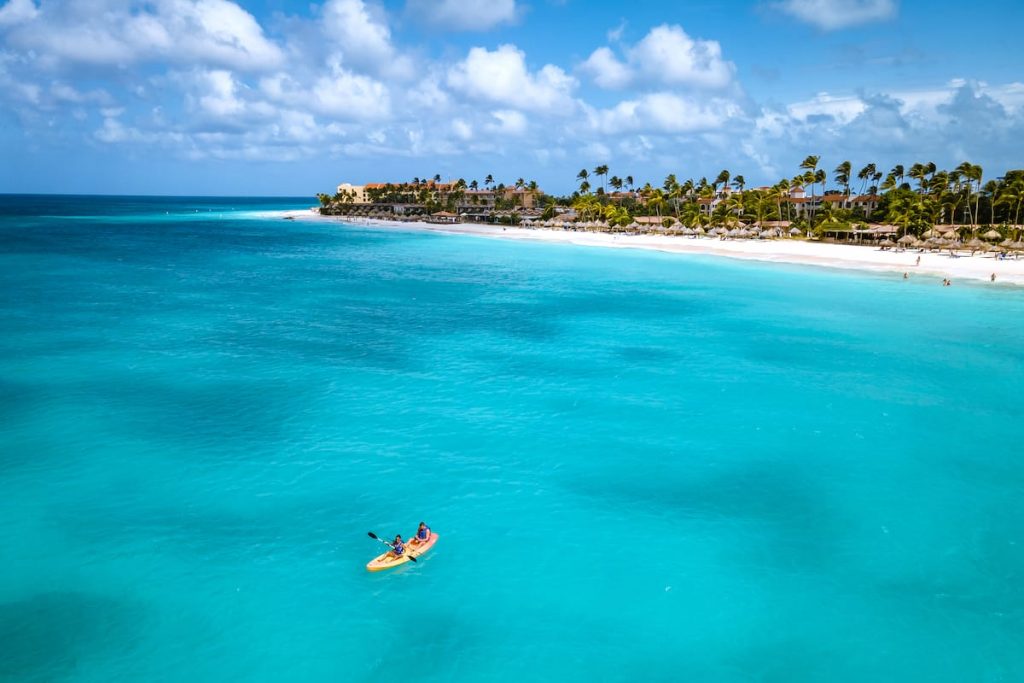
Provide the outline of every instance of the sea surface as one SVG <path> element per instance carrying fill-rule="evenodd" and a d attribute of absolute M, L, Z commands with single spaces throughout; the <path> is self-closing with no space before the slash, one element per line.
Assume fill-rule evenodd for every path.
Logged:
<path fill-rule="evenodd" d="M 830 271 L 702 257 L 499 240 L 283 219 L 274 211 L 307 207 L 311 199 L 0 197 L 0 681 L 96 682 L 465 681 L 1024 681 L 1024 291 L 1004 286 L 940 286 L 937 279 Z M 436 547 L 416 564 L 372 575 L 363 568 L 383 548 L 366 534 L 410 534 L 422 519 L 441 535 Z"/>

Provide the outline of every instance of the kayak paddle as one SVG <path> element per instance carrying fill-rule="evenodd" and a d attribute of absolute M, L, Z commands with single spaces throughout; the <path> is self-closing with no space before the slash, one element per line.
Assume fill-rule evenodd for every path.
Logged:
<path fill-rule="evenodd" d="M 394 549 L 392 544 L 380 538 L 373 532 L 368 532 L 369 537 L 382 543 Z M 406 558 L 415 563 L 417 559 L 407 552 L 403 554 Z"/>

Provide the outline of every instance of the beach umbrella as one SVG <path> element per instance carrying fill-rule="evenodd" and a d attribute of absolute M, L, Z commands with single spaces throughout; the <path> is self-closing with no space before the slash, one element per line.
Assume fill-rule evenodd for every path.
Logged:
<path fill-rule="evenodd" d="M 965 246 L 975 249 L 979 249 L 988 245 L 978 238 L 975 238 L 967 242 Z"/>
<path fill-rule="evenodd" d="M 981 236 L 988 240 L 995 240 L 1001 238 L 1002 236 L 1000 233 L 993 229 L 992 228 Z"/>
<path fill-rule="evenodd" d="M 801 234 L 802 231 L 798 228 L 794 227 L 789 230 L 789 234 L 792 236 L 796 236 Z"/>
<path fill-rule="evenodd" d="M 926 231 L 922 235 L 925 239 L 929 239 L 937 236 L 939 234 L 934 229 L 930 229 Z"/>
<path fill-rule="evenodd" d="M 896 243 L 889 239 L 885 239 L 880 242 L 880 246 L 885 247 L 895 247 Z"/>
<path fill-rule="evenodd" d="M 917 238 L 912 235 L 906 235 L 897 240 L 897 243 L 903 245 L 911 245 L 917 241 Z"/>
<path fill-rule="evenodd" d="M 694 229 L 694 233 L 698 235 L 702 235 L 702 236 L 707 234 L 704 228 L 702 227 L 698 227 Z"/>

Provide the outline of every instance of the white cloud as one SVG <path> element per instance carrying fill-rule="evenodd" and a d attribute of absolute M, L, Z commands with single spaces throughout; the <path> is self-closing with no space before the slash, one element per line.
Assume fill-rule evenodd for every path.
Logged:
<path fill-rule="evenodd" d="M 773 6 L 800 20 L 827 31 L 840 29 L 872 22 L 886 20 L 896 15 L 898 8 L 898 0 L 784 0 Z"/>
<path fill-rule="evenodd" d="M 505 44 L 492 51 L 479 47 L 472 48 L 466 58 L 452 67 L 448 72 L 447 83 L 453 89 L 473 98 L 533 111 L 550 111 L 563 110 L 573 107 L 571 93 L 576 84 L 575 80 L 558 67 L 548 64 L 535 73 L 530 73 L 525 62 L 525 54 L 513 45 Z"/>
<path fill-rule="evenodd" d="M 230 72 L 223 70 L 214 70 L 201 75 L 200 79 L 206 91 L 198 99 L 199 108 L 216 117 L 238 116 L 245 109 L 245 105 L 237 95 L 238 86 Z"/>
<path fill-rule="evenodd" d="M 0 27 L 17 24 L 33 20 L 38 14 L 38 10 L 33 0 L 10 0 L 0 8 Z"/>
<path fill-rule="evenodd" d="M 328 73 L 318 77 L 308 85 L 301 83 L 287 74 L 276 74 L 261 80 L 259 86 L 262 93 L 270 100 L 281 106 L 298 107 L 307 107 L 317 114 L 335 120 L 367 120 L 382 121 L 390 116 L 390 94 L 385 84 L 370 77 L 346 70 L 336 61 Z"/>
<path fill-rule="evenodd" d="M 631 69 L 617 58 L 611 49 L 607 47 L 600 47 L 594 51 L 586 61 L 580 66 L 580 70 L 591 77 L 598 86 L 608 89 L 619 89 L 629 84 L 633 77 Z"/>
<path fill-rule="evenodd" d="M 654 28 L 636 45 L 624 49 L 625 61 L 618 59 L 610 48 L 604 46 L 595 50 L 579 69 L 587 74 L 601 87 L 614 89 L 623 87 L 635 81 L 664 85 L 716 89 L 727 87 L 732 81 L 735 68 L 732 63 L 723 59 L 721 47 L 717 41 L 691 38 L 679 25 L 662 25 Z"/>
<path fill-rule="evenodd" d="M 723 87 L 731 81 L 734 69 L 730 62 L 723 61 L 720 44 L 716 41 L 692 39 L 681 27 L 664 25 L 652 29 L 630 52 L 630 60 L 641 72 L 646 72 L 651 79 L 674 85 L 690 85 L 702 87 Z"/>
<path fill-rule="evenodd" d="M 393 44 L 390 30 L 382 13 L 362 0 L 328 0 L 323 9 L 323 31 L 335 54 L 341 56 L 346 65 L 377 75 L 404 78 L 412 74 L 412 65 L 406 57 L 398 53 Z"/>
<path fill-rule="evenodd" d="M 452 122 L 452 131 L 457 138 L 463 141 L 471 140 L 473 136 L 473 130 L 470 124 L 464 120 L 460 119 L 454 119 Z"/>
<path fill-rule="evenodd" d="M 390 116 L 390 97 L 386 86 L 382 83 L 366 76 L 349 72 L 339 68 L 332 74 L 317 80 L 312 90 L 312 103 L 317 111 L 337 119 L 364 120 L 380 122 Z"/>
<path fill-rule="evenodd" d="M 504 23 L 513 23 L 517 20 L 518 10 L 515 0 L 407 0 L 407 9 L 416 16 L 433 25 L 451 30 L 470 31 L 485 31 Z"/>
<path fill-rule="evenodd" d="M 609 109 L 590 111 L 590 126 L 599 133 L 612 135 L 630 132 L 685 133 L 719 129 L 732 119 L 739 117 L 743 113 L 738 105 L 726 99 L 685 97 L 675 93 L 657 92 L 644 95 L 637 99 L 623 101 Z"/>
<path fill-rule="evenodd" d="M 810 100 L 793 103 L 787 107 L 788 112 L 794 119 L 805 121 L 819 117 L 827 117 L 837 122 L 845 124 L 850 122 L 866 108 L 865 103 L 857 96 L 835 96 L 828 93 L 820 93 Z"/>
<path fill-rule="evenodd" d="M 514 110 L 498 110 L 491 113 L 497 122 L 488 126 L 488 130 L 494 133 L 503 135 L 518 136 L 526 132 L 528 125 L 527 119 L 521 112 Z"/>
<path fill-rule="evenodd" d="M 179 63 L 202 63 L 209 66 L 224 66 L 248 71 L 271 68 L 283 62 L 283 54 L 279 47 L 264 36 L 262 28 L 252 15 L 230 0 L 157 0 L 144 4 L 98 3 L 86 2 L 68 6 L 47 4 L 12 29 L 8 35 L 9 43 L 23 49 L 37 51 L 42 64 L 59 67 L 62 63 L 117 66 L 125 66 L 144 61 L 161 61 Z M 4 10 L 16 2 L 23 4 L 23 0 L 11 0 Z"/>

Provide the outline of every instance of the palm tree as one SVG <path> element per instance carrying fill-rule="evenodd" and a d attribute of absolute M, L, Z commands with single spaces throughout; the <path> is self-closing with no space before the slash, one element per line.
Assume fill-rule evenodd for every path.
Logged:
<path fill-rule="evenodd" d="M 983 187 L 982 191 L 988 199 L 990 204 L 990 221 L 989 225 L 995 225 L 995 206 L 997 195 L 1000 189 L 1000 185 L 998 181 L 994 180 L 989 180 Z"/>
<path fill-rule="evenodd" d="M 598 176 L 602 178 L 602 189 L 605 187 L 604 180 L 608 173 L 609 169 L 607 165 L 599 165 L 594 169 L 593 173 Z"/>
<path fill-rule="evenodd" d="M 876 165 L 873 163 L 869 163 L 862 168 L 857 174 L 857 178 L 861 180 L 862 184 L 860 194 L 863 195 L 867 186 L 868 182 L 876 172 Z"/>
<path fill-rule="evenodd" d="M 589 177 L 589 171 L 585 168 L 580 170 L 576 177 L 577 181 L 586 181 Z"/>
<path fill-rule="evenodd" d="M 629 175 L 627 175 L 625 179 L 625 184 L 631 191 L 634 186 L 634 181 L 633 176 Z"/>
<path fill-rule="evenodd" d="M 1019 216 L 1022 204 L 1024 204 L 1024 180 L 1018 179 L 1004 187 L 1000 193 L 997 202 L 999 204 L 1006 204 L 1008 207 L 1008 212 L 1011 207 L 1015 208 L 1014 214 L 1013 225 L 1018 227 L 1018 232 L 1017 236 L 1019 240 Z"/>
<path fill-rule="evenodd" d="M 622 190 L 623 185 L 623 181 L 617 176 L 613 176 L 609 179 L 609 183 L 613 189 L 617 192 Z"/>
<path fill-rule="evenodd" d="M 738 192 L 738 200 L 740 211 L 742 214 L 745 209 L 744 205 L 743 194 L 745 184 L 745 179 L 743 175 L 736 175 L 733 179 L 733 186 Z"/>
<path fill-rule="evenodd" d="M 911 167 L 907 175 L 912 179 L 917 181 L 919 186 L 918 191 L 923 193 L 927 172 L 925 166 L 919 163 L 915 163 Z"/>
<path fill-rule="evenodd" d="M 816 173 L 818 164 L 820 160 L 820 156 L 816 155 L 808 155 L 798 167 L 805 170 L 802 181 L 805 184 L 810 184 L 812 192 L 811 203 L 812 209 L 811 222 L 812 226 L 814 221 L 814 216 L 816 212 L 815 199 L 815 191 L 814 184 L 817 179 Z"/>
<path fill-rule="evenodd" d="M 723 169 L 718 175 L 712 185 L 717 193 L 719 184 L 720 185 L 727 188 L 730 178 L 730 173 L 727 169 Z"/>
<path fill-rule="evenodd" d="M 441 179 L 441 175 L 438 173 L 434 175 L 433 180 L 436 183 L 440 183 Z"/>
<path fill-rule="evenodd" d="M 588 194 L 590 189 L 590 183 L 586 180 L 584 180 L 580 183 L 579 190 L 581 194 Z"/>
<path fill-rule="evenodd" d="M 479 185 L 478 186 L 478 181 L 474 179 L 470 182 L 470 186 L 469 184 L 471 190 L 475 191 L 478 189 Z"/>
<path fill-rule="evenodd" d="M 894 177 L 898 177 L 901 185 L 903 183 L 905 176 L 905 170 L 903 164 L 896 164 L 890 172 Z"/>
<path fill-rule="evenodd" d="M 983 176 L 983 169 L 980 165 L 972 164 L 970 170 L 969 179 L 975 182 L 977 187 L 977 192 L 975 198 L 975 206 L 973 214 L 975 223 L 980 223 L 980 219 L 978 215 L 980 204 L 980 198 L 982 190 Z"/>
<path fill-rule="evenodd" d="M 850 193 L 849 183 L 851 178 L 852 166 L 850 161 L 844 161 L 835 168 L 834 173 L 834 177 L 835 181 L 844 187 L 844 193 L 848 201 Z"/>

